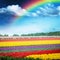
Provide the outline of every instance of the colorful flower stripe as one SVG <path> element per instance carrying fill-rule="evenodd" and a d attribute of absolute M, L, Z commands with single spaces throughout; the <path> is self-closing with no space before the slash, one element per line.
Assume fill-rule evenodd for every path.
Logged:
<path fill-rule="evenodd" d="M 37 55 L 30 55 L 26 57 L 28 58 L 32 57 L 30 58 L 36 58 L 34 59 L 39 58 L 45 60 L 47 60 L 49 57 L 49 60 L 56 59 L 54 60 L 60 59 L 60 53 L 54 53 L 50 54 L 43 54 L 39 55 L 41 54 Z"/>
<path fill-rule="evenodd" d="M 60 40 L 43 40 L 39 41 L 21 41 L 23 42 L 19 41 L 16 41 L 12 42 L 14 41 L 8 42 L 0 42 L 0 47 L 4 47 L 9 46 L 7 47 L 12 46 L 24 46 L 37 45 L 43 45 L 47 44 L 45 45 L 50 44 L 60 44 Z"/>
<path fill-rule="evenodd" d="M 0 47 L 0 52 L 18 52 L 23 51 L 27 51 L 40 50 L 49 50 L 56 49 L 60 49 L 60 44 L 53 44 L 51 45 L 46 45 L 34 46 L 20 46 L 8 47 Z"/>
<path fill-rule="evenodd" d="M 17 41 L 35 41 L 38 40 L 36 41 L 43 40 L 60 40 L 60 37 L 29 37 L 31 38 L 27 37 L 28 38 L 24 37 L 26 38 L 0 38 L 0 42 L 4 42 Z"/>
<path fill-rule="evenodd" d="M 25 57 L 30 55 L 43 54 L 49 54 L 56 53 L 60 53 L 60 49 L 56 50 L 43 50 L 35 51 L 31 51 L 19 52 L 14 52 L 4 53 L 0 53 L 0 56 L 5 56 L 18 57 Z"/>
<path fill-rule="evenodd" d="M 4 38 L 6 39 L 2 38 L 2 40 L 0 37 L 0 56 L 6 56 L 19 57 L 25 57 L 29 55 L 38 54 L 49 54 L 56 53 L 60 53 L 60 38 L 58 37 L 59 38 L 51 37 L 53 38 L 49 37 L 45 37 L 41 38 L 42 37 L 39 38 L 35 37 L 37 38 L 34 37 L 32 38 Z"/>

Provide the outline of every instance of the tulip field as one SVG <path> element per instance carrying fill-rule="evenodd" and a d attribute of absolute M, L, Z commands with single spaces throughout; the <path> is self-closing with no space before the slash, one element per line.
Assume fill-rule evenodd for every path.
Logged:
<path fill-rule="evenodd" d="M 38 58 L 40 58 L 44 60 L 45 58 L 45 60 L 48 59 L 60 59 L 60 37 L 13 37 L 15 38 L 11 37 L 7 37 L 1 38 L 0 36 L 0 58 L 1 56 L 5 57 L 6 56 L 16 58 L 26 58 L 24 57 L 28 58 L 31 57 L 35 59 Z"/>

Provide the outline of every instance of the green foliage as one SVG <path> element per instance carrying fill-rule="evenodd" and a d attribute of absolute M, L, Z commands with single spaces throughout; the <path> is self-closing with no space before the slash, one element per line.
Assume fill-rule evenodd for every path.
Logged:
<path fill-rule="evenodd" d="M 57 32 L 52 32 L 42 33 L 44 32 L 40 33 L 35 33 L 27 34 L 23 34 L 20 36 L 60 36 L 60 31 L 55 31 Z M 0 34 L 0 37 L 5 37 L 3 36 L 7 37 L 10 35 L 6 34 L 4 35 Z M 15 36 L 15 37 L 20 35 L 17 34 L 12 35 Z"/>
<path fill-rule="evenodd" d="M 3 36 L 1 33 L 0 36 Z"/>
<path fill-rule="evenodd" d="M 14 34 L 13 36 L 20 36 L 18 34 Z"/>
<path fill-rule="evenodd" d="M 30 57 L 28 58 L 16 58 L 4 56 L 5 57 L 1 56 L 0 55 L 0 60 L 60 60 L 60 59 L 51 59 L 47 58 L 49 59 L 45 59 L 35 58 L 35 59 Z"/>
<path fill-rule="evenodd" d="M 43 60 L 38 58 L 37 59 L 31 58 L 19 58 L 7 57 L 0 57 L 0 60 Z"/>
<path fill-rule="evenodd" d="M 25 34 L 20 35 L 22 36 L 60 36 L 60 31 L 55 31 L 57 32 L 53 32 L 41 33 L 37 33 Z"/>
<path fill-rule="evenodd" d="M 8 36 L 8 34 L 3 35 L 6 36 Z"/>
<path fill-rule="evenodd" d="M 3 34 L 5 35 L 0 34 L 0 37 L 4 37 L 5 36 L 6 37 L 10 35 L 6 34 Z"/>

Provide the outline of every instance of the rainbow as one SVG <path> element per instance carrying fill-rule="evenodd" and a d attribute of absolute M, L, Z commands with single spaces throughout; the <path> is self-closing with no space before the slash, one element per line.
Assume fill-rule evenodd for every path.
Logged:
<path fill-rule="evenodd" d="M 23 9 L 26 9 L 27 11 L 31 11 L 38 7 L 42 7 L 40 6 L 50 3 L 60 3 L 60 0 L 33 0 L 30 2 L 26 3 L 23 7 Z M 14 17 L 14 21 L 20 20 L 20 19 L 24 17 L 24 15 L 22 16 L 16 16 Z"/>
<path fill-rule="evenodd" d="M 60 0 L 32 0 L 32 1 L 26 4 L 25 4 L 23 8 L 27 10 L 27 11 L 31 11 L 35 9 L 37 7 L 39 7 L 48 3 L 60 3 Z M 16 20 L 17 20 L 21 18 L 23 18 L 23 16 L 18 16 L 14 18 L 16 18 Z"/>
<path fill-rule="evenodd" d="M 29 10 L 33 10 L 35 8 L 39 6 L 41 6 L 48 3 L 60 3 L 60 0 L 33 0 L 32 2 L 25 5 L 24 8 L 28 10 L 29 12 Z"/>

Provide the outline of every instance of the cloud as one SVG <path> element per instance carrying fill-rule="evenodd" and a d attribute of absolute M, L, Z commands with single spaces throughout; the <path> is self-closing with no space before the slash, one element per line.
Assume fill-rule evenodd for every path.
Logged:
<path fill-rule="evenodd" d="M 5 8 L 0 8 L 0 13 L 5 13 L 10 12 Z"/>
<path fill-rule="evenodd" d="M 60 6 L 59 7 L 58 5 L 57 10 L 60 11 Z"/>
<path fill-rule="evenodd" d="M 59 16 L 60 14 L 60 6 L 58 6 L 57 9 L 59 12 Z"/>
<path fill-rule="evenodd" d="M 18 5 L 10 5 L 12 6 L 8 6 L 7 9 L 7 10 L 11 11 L 15 13 L 19 16 L 25 15 L 27 12 L 26 10 L 22 8 Z"/>
<path fill-rule="evenodd" d="M 54 4 L 50 3 L 48 3 L 47 6 L 54 7 Z"/>
<path fill-rule="evenodd" d="M 22 8 L 18 5 L 10 5 L 5 8 L 0 8 L 0 13 L 10 12 L 12 14 L 19 16 L 30 16 L 35 17 L 40 15 L 41 17 L 41 15 L 46 16 L 56 16 L 60 15 L 60 6 L 57 7 L 57 8 L 53 5 L 55 4 L 49 3 L 40 7 L 36 7 L 40 9 L 39 10 L 35 9 L 36 10 L 35 13 L 33 9 L 32 13 L 30 10 L 29 12 L 25 9 Z"/>
<path fill-rule="evenodd" d="M 46 16 L 58 16 L 59 14 L 60 6 L 57 7 L 57 8 L 53 5 L 55 4 L 49 4 L 51 3 L 48 4 L 41 7 L 39 7 L 39 11 L 37 12 L 38 14 L 40 10 L 41 13 L 39 14 Z"/>
<path fill-rule="evenodd" d="M 6 9 L 5 8 L 1 8 L 0 11 L 0 13 L 4 13 Z"/>
<path fill-rule="evenodd" d="M 47 4 L 46 4 L 40 7 L 38 7 L 30 12 L 29 11 L 30 15 L 28 15 L 34 17 L 43 16 L 59 16 L 60 14 L 59 10 L 60 12 L 60 6 L 56 7 L 53 3 L 49 3 Z"/>
<path fill-rule="evenodd" d="M 24 9 L 22 8 L 18 5 L 10 5 L 4 8 L 0 8 L 0 13 L 3 13 L 8 12 L 13 13 L 19 16 L 22 16 L 27 14 L 28 12 Z"/>
<path fill-rule="evenodd" d="M 38 10 L 37 9 L 36 13 L 39 14 L 42 12 Z"/>
<path fill-rule="evenodd" d="M 15 14 L 15 13 L 8 10 L 6 9 L 8 8 L 0 8 L 0 27 L 3 28 L 10 25 L 10 22 L 11 24 L 13 20 L 11 19 L 14 19 L 16 15 Z"/>
<path fill-rule="evenodd" d="M 39 15 L 36 13 L 32 13 L 32 16 L 36 16 L 35 17 Z"/>

